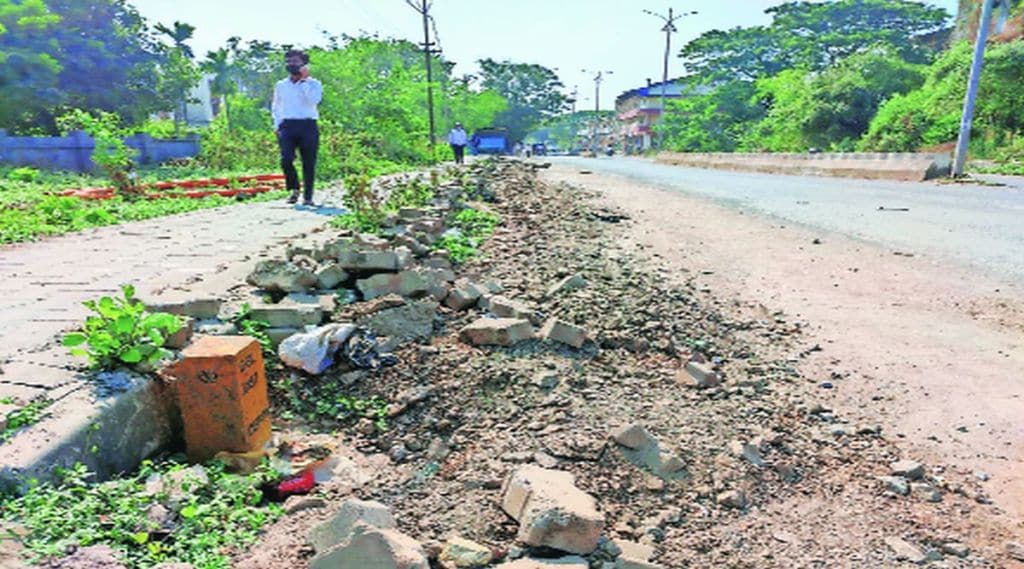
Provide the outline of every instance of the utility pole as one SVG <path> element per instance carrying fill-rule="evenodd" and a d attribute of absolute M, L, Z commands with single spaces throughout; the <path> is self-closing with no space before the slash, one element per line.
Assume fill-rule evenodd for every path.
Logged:
<path fill-rule="evenodd" d="M 604 78 L 604 74 L 613 74 L 613 71 L 598 71 L 593 79 L 595 84 L 595 114 L 593 124 L 591 148 L 596 154 L 597 144 L 598 128 L 600 120 L 600 85 Z M 586 73 L 590 71 L 583 68 L 582 72 Z"/>
<path fill-rule="evenodd" d="M 665 46 L 663 62 L 663 71 L 661 87 L 659 124 L 661 124 L 658 135 L 658 149 L 662 147 L 664 132 L 664 124 L 666 113 L 666 94 L 668 79 L 669 60 L 671 48 L 671 34 L 678 31 L 675 25 L 675 21 L 683 17 L 691 15 L 697 15 L 696 11 L 685 12 L 677 15 L 674 14 L 674 10 L 670 6 L 667 16 L 647 10 L 643 10 L 644 13 L 660 18 L 664 23 L 661 31 L 665 32 Z"/>
<path fill-rule="evenodd" d="M 432 0 L 422 0 L 418 2 L 415 0 L 406 0 L 408 5 L 421 14 L 424 34 L 424 41 L 422 45 L 424 54 L 427 80 L 427 96 L 429 123 L 429 139 L 431 150 L 434 149 L 436 142 L 436 131 L 434 113 L 432 75 L 432 55 L 441 51 L 433 49 L 434 44 L 430 38 L 430 29 L 429 25 L 431 17 L 429 11 L 432 5 Z"/>
<path fill-rule="evenodd" d="M 1009 6 L 1008 0 L 984 0 L 979 22 L 974 54 L 964 101 L 963 109 L 951 176 L 958 177 L 963 177 L 967 156 L 971 129 L 976 99 L 982 73 L 984 52 L 988 37 L 993 8 L 997 4 L 1001 5 L 1003 12 L 997 31 L 1001 31 Z"/>

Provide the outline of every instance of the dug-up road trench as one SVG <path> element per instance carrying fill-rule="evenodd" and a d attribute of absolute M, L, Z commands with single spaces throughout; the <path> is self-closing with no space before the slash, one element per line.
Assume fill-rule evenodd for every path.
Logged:
<path fill-rule="evenodd" d="M 779 311 L 804 323 L 802 332 L 809 345 L 821 347 L 797 364 L 803 376 L 818 384 L 822 400 L 846 417 L 881 426 L 886 435 L 920 460 L 982 479 L 990 498 L 1019 532 L 1024 514 L 1024 357 L 1024 300 L 1020 286 L 954 261 L 910 255 L 877 244 L 792 223 L 621 176 L 584 171 L 576 164 L 557 164 L 543 176 L 546 181 L 577 184 L 600 193 L 602 203 L 628 213 L 629 220 L 621 224 L 621 239 L 669 268 L 669 278 L 696 283 L 722 301 L 768 316 Z"/>

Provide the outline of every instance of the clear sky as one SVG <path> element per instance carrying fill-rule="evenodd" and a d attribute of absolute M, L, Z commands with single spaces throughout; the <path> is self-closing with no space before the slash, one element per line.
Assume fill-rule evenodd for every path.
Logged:
<path fill-rule="evenodd" d="M 580 108 L 594 108 L 594 72 L 611 71 L 601 86 L 601 109 L 610 109 L 618 93 L 645 84 L 646 79 L 660 80 L 665 38 L 658 19 L 642 12 L 646 9 L 665 14 L 670 6 L 677 11 L 698 11 L 677 23 L 679 34 L 674 34 L 669 77 L 682 75 L 681 59 L 674 57 L 677 48 L 707 30 L 767 23 L 770 19 L 762 12 L 779 0 L 434 0 L 432 9 L 445 58 L 457 63 L 456 74 L 474 72 L 476 60 L 487 57 L 539 64 L 556 69 L 569 92 L 578 85 Z M 198 56 L 223 45 L 230 36 L 301 45 L 319 44 L 323 32 L 356 34 L 362 31 L 420 42 L 423 35 L 421 17 L 402 0 L 130 0 L 150 22 L 168 24 L 180 19 L 197 27 L 192 45 Z M 955 14 L 957 0 L 931 0 L 933 4 Z"/>

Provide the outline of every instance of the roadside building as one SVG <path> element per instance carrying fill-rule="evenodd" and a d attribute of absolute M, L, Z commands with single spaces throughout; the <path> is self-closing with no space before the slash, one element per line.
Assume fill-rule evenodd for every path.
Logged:
<path fill-rule="evenodd" d="M 627 91 L 619 95 L 616 100 L 616 111 L 619 124 L 619 137 L 627 153 L 640 153 L 651 148 L 653 140 L 653 127 L 661 117 L 662 92 L 667 102 L 689 95 L 703 92 L 704 86 L 690 86 L 680 77 L 664 83 L 652 83 L 649 79 L 646 86 Z"/>

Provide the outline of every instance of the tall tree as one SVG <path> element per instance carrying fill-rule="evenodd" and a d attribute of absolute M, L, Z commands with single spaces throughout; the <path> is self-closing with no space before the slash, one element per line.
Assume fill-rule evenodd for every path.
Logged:
<path fill-rule="evenodd" d="M 838 0 L 824 3 L 802 1 L 790 2 L 765 10 L 774 20 L 767 26 L 709 31 L 684 46 L 680 53 L 689 72 L 710 80 L 741 79 L 748 80 L 773 75 L 785 69 L 797 67 L 809 70 L 821 70 L 848 56 L 868 48 L 880 46 L 895 52 L 908 62 L 925 63 L 934 51 L 922 39 L 946 26 L 950 16 L 945 10 L 909 0 Z"/>
<path fill-rule="evenodd" d="M 50 12 L 41 0 L 0 0 L 0 128 L 17 128 L 20 124 L 30 123 L 38 113 L 59 102 L 61 94 L 58 88 L 58 77 L 61 70 L 60 64 L 54 55 L 56 51 L 51 35 L 60 21 L 60 17 Z"/>
<path fill-rule="evenodd" d="M 190 46 L 185 43 L 192 38 L 196 27 L 176 20 L 171 28 L 158 23 L 154 28 L 172 41 L 171 45 L 163 47 L 164 59 L 161 66 L 159 87 L 160 91 L 167 100 L 175 102 L 180 112 L 175 112 L 175 135 L 179 134 L 182 122 L 188 124 L 188 103 L 191 102 L 189 94 L 201 78 L 201 72 L 193 60 L 194 54 Z"/>
<path fill-rule="evenodd" d="M 508 108 L 496 117 L 497 125 L 507 128 L 513 140 L 521 140 L 535 127 L 547 119 L 565 111 L 568 106 L 568 99 L 561 91 L 564 86 L 554 71 L 540 65 L 517 63 L 485 59 L 478 62 L 481 69 L 481 83 L 483 88 L 495 91 L 508 101 Z"/>
<path fill-rule="evenodd" d="M 201 65 L 202 70 L 213 75 L 210 85 L 211 95 L 220 97 L 223 102 L 226 120 L 229 131 L 232 127 L 231 122 L 229 96 L 237 91 L 235 63 L 231 60 L 228 48 L 221 48 L 215 51 L 208 52 L 206 60 Z"/>
<path fill-rule="evenodd" d="M 124 0 L 45 0 L 51 12 L 60 16 L 62 22 L 52 32 L 50 37 L 56 50 L 55 57 L 60 62 L 59 87 L 62 92 L 64 106 L 116 112 L 131 123 L 142 120 L 161 105 L 156 89 L 160 52 L 141 15 Z"/>

